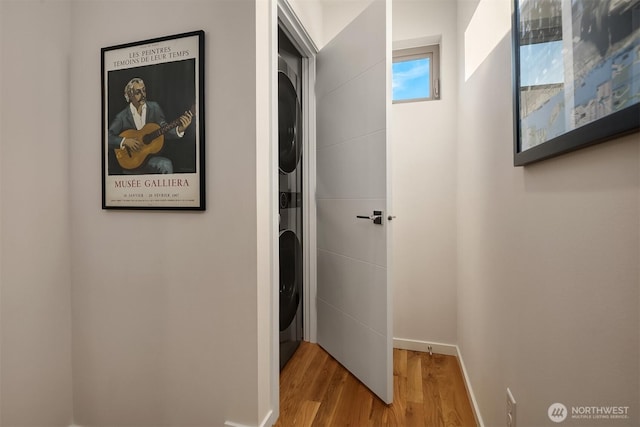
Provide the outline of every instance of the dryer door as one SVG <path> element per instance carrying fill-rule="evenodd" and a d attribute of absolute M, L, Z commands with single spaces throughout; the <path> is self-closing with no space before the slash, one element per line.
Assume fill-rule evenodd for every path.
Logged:
<path fill-rule="evenodd" d="M 279 132 L 279 166 L 280 172 L 284 174 L 293 172 L 296 168 L 301 156 L 301 106 L 297 96 L 295 86 L 289 78 L 283 71 L 279 71 L 278 76 L 278 110 Z"/>

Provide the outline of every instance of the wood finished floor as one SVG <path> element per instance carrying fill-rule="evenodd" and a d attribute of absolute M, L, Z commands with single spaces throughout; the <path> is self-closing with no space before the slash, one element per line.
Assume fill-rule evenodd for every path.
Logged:
<path fill-rule="evenodd" d="M 300 426 L 421 426 L 426 427 L 477 426 L 467 394 L 458 362 L 456 357 L 394 349 L 394 403 L 386 405 L 321 348 L 315 344 L 303 342 L 298 350 L 282 371 L 280 378 L 280 416 L 275 426 L 279 427 Z"/>

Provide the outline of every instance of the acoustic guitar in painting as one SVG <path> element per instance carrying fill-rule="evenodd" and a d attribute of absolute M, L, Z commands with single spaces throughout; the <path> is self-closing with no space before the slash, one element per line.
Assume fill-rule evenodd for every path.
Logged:
<path fill-rule="evenodd" d="M 142 143 L 141 149 L 137 151 L 133 151 L 128 148 L 129 147 L 114 149 L 116 158 L 121 167 L 128 170 L 135 169 L 141 166 L 146 160 L 149 155 L 158 153 L 162 150 L 164 143 L 164 134 L 172 130 L 181 124 L 179 118 L 163 126 L 153 123 L 146 123 L 140 130 L 132 129 L 126 130 L 119 134 L 120 137 L 134 139 Z M 195 105 L 188 111 L 195 116 Z"/>

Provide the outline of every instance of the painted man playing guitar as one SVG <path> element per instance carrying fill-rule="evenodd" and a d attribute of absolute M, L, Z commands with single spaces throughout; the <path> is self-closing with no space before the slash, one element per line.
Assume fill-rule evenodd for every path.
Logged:
<path fill-rule="evenodd" d="M 186 112 L 171 123 L 167 123 L 162 110 L 158 103 L 146 100 L 146 88 L 143 80 L 139 78 L 134 78 L 125 86 L 124 96 L 129 105 L 116 116 L 109 128 L 109 148 L 114 150 L 115 156 L 125 174 L 138 174 L 173 173 L 173 162 L 169 159 L 158 154 L 162 149 L 165 137 L 170 138 L 181 138 L 192 121 L 194 108 Z"/>

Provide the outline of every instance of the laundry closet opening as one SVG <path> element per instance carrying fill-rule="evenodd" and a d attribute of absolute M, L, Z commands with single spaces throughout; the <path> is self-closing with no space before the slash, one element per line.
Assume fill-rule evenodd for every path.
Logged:
<path fill-rule="evenodd" d="M 302 56 L 283 31 L 279 27 L 278 33 L 278 178 L 279 248 L 279 337 L 280 369 L 282 369 L 298 347 L 303 337 L 303 216 L 304 212 L 303 199 L 303 171 L 302 153 L 303 149 L 302 84 Z"/>

